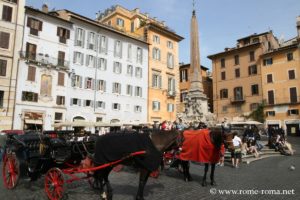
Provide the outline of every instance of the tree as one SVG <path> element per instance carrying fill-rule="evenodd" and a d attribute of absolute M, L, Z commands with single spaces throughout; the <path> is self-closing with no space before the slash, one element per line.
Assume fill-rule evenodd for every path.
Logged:
<path fill-rule="evenodd" d="M 256 121 L 263 123 L 265 122 L 264 108 L 264 104 L 262 103 L 263 104 L 259 104 L 256 110 L 252 111 L 247 117 L 247 118 L 251 118 Z"/>

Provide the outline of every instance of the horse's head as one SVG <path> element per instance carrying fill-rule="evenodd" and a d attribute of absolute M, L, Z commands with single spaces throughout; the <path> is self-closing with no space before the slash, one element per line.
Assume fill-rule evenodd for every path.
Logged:
<path fill-rule="evenodd" d="M 166 131 L 162 130 L 149 130 L 149 135 L 153 143 L 158 150 L 162 152 L 164 151 L 171 146 L 175 144 L 176 144 L 176 140 L 178 136 L 180 133 L 179 131 L 175 130 Z"/>
<path fill-rule="evenodd" d="M 226 141 L 226 136 L 223 130 L 221 129 L 223 128 L 220 128 L 216 127 L 218 128 L 213 127 L 215 128 L 210 128 L 210 135 L 212 143 L 214 144 L 217 149 L 221 148 L 222 144 L 224 144 L 225 139 Z"/>

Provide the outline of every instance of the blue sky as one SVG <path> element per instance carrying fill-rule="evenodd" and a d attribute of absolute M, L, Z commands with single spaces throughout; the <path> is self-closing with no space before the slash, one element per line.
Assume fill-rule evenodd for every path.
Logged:
<path fill-rule="evenodd" d="M 296 17 L 300 15 L 300 0 L 206 0 L 195 0 L 196 3 L 195 8 L 199 24 L 201 64 L 207 67 L 211 68 L 211 62 L 206 56 L 223 51 L 225 47 L 232 47 L 236 45 L 236 40 L 251 34 L 273 30 L 274 34 L 279 38 L 283 37 L 286 40 L 296 36 Z M 117 4 L 129 9 L 139 8 L 143 13 L 147 12 L 151 17 L 155 17 L 164 22 L 178 34 L 186 38 L 179 44 L 180 62 L 189 63 L 190 57 L 190 40 L 189 36 L 190 28 L 190 22 L 192 11 L 192 0 L 44 0 L 27 0 L 27 5 L 40 8 L 43 3 L 47 3 L 50 10 L 54 9 L 67 9 L 88 17 L 94 19 L 96 11 L 103 11 L 107 8 Z"/>

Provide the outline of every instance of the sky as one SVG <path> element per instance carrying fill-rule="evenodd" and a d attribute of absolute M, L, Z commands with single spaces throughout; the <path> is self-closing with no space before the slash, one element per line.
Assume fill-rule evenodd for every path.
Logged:
<path fill-rule="evenodd" d="M 206 0 L 195 0 L 195 8 L 198 21 L 199 31 L 201 65 L 211 68 L 211 60 L 207 58 L 208 55 L 215 54 L 224 51 L 224 48 L 236 46 L 236 40 L 255 33 L 260 33 L 272 30 L 277 38 L 287 40 L 297 35 L 296 26 L 296 17 L 300 15 L 300 0 Z M 168 26 L 185 39 L 179 43 L 179 62 L 190 63 L 190 23 L 193 7 L 192 0 L 26 0 L 26 5 L 41 9 L 42 4 L 47 3 L 49 10 L 56 9 L 67 9 L 87 17 L 94 19 L 98 11 L 102 12 L 106 9 L 114 5 L 120 5 L 130 10 L 138 7 L 142 13 L 148 12 L 151 17 L 157 17 L 158 20 L 165 21 Z"/>

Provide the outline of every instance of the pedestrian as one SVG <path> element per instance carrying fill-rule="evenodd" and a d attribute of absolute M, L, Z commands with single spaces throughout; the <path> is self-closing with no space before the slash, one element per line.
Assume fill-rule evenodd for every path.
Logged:
<path fill-rule="evenodd" d="M 239 165 L 241 157 L 241 152 L 242 142 L 240 136 L 239 138 L 237 132 L 233 132 L 233 137 L 232 141 L 234 148 L 234 149 L 231 154 L 232 166 L 232 167 L 239 168 Z"/>

